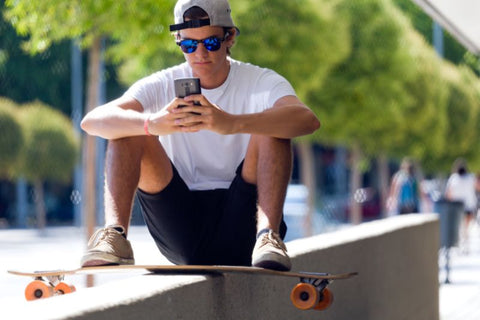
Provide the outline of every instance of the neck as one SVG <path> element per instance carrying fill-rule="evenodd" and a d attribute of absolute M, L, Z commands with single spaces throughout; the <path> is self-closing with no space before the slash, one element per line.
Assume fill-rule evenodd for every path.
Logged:
<path fill-rule="evenodd" d="M 198 74 L 194 72 L 193 75 L 196 77 L 200 78 L 200 81 L 202 88 L 209 89 L 214 89 L 219 87 L 225 82 L 228 77 L 230 70 L 230 60 L 226 59 L 223 66 L 218 71 L 213 73 L 205 74 L 200 73 Z"/>

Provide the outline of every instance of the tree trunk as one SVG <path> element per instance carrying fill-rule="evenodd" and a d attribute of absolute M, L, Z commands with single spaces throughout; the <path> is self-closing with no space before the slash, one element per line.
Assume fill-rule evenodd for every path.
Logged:
<path fill-rule="evenodd" d="M 17 221 L 16 226 L 20 228 L 26 228 L 28 224 L 27 222 L 28 208 L 27 201 L 28 203 L 28 196 L 27 185 L 26 181 L 24 177 L 18 177 L 16 184 L 16 203 Z"/>
<path fill-rule="evenodd" d="M 388 211 L 386 207 L 387 200 L 389 191 L 389 176 L 388 159 L 385 154 L 378 155 L 379 184 L 379 188 L 381 205 L 381 214 L 383 218 L 387 217 L 387 213 Z"/>
<path fill-rule="evenodd" d="M 361 177 L 362 173 L 359 167 L 362 156 L 360 146 L 356 143 L 352 146 L 351 155 L 351 167 L 350 200 L 350 222 L 355 225 L 362 223 L 362 211 L 361 202 L 359 201 L 357 192 L 359 192 L 361 188 Z"/>
<path fill-rule="evenodd" d="M 34 182 L 34 198 L 36 213 L 36 221 L 37 227 L 41 235 L 45 232 L 46 224 L 46 211 L 44 199 L 44 190 L 42 181 L 38 179 L 37 178 Z"/>
<path fill-rule="evenodd" d="M 71 118 L 75 132 L 78 137 L 81 137 L 82 133 L 80 126 L 83 110 L 83 88 L 82 53 L 78 43 L 78 39 L 74 39 L 71 44 L 71 109 L 72 107 Z M 74 225 L 78 227 L 82 226 L 82 209 L 81 200 L 83 177 L 82 164 L 79 160 L 75 167 L 73 180 L 74 190 L 72 190 L 72 199 L 74 214 Z"/>
<path fill-rule="evenodd" d="M 88 135 L 84 135 L 83 157 L 82 161 L 84 174 L 83 193 L 83 204 L 84 228 L 85 226 L 87 241 L 92 235 L 96 225 L 96 188 L 95 184 L 96 178 L 95 162 L 96 158 L 95 137 Z M 89 50 L 88 75 L 87 88 L 87 98 L 86 113 L 92 110 L 98 105 L 99 97 L 100 72 L 101 46 L 101 38 L 94 38 L 94 40 Z M 87 277 L 87 286 L 93 286 L 93 277 Z"/>
<path fill-rule="evenodd" d="M 307 237 L 314 235 L 314 224 L 313 226 L 315 207 L 316 183 L 316 178 L 314 162 L 314 154 L 312 148 L 312 144 L 307 141 L 302 141 L 297 143 L 299 153 L 300 167 L 300 175 L 301 183 L 306 186 L 307 190 L 307 210 L 304 223 L 304 233 Z"/>

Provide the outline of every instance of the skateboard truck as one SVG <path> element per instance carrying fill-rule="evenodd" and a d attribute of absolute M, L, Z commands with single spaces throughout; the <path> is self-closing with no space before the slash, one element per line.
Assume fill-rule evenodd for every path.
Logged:
<path fill-rule="evenodd" d="M 331 280 L 325 279 L 319 279 L 304 277 L 302 277 L 299 284 L 298 284 L 292 289 L 290 297 L 293 304 L 296 308 L 303 310 L 313 309 L 316 310 L 324 310 L 328 308 L 333 302 L 333 293 L 327 287 L 331 282 Z"/>
<path fill-rule="evenodd" d="M 64 282 L 64 275 L 55 275 L 53 276 L 37 276 L 33 281 L 29 283 L 25 289 L 25 297 L 27 301 L 35 300 L 48 297 L 70 293 L 77 291 L 73 285 L 69 285 Z"/>

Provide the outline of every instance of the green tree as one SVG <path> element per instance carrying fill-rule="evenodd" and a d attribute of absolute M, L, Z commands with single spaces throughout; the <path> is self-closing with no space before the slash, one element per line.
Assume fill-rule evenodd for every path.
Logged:
<path fill-rule="evenodd" d="M 167 27 L 171 21 L 174 1 L 162 0 L 137 0 L 129 1 L 105 0 L 101 1 L 85 0 L 29 1 L 25 0 L 6 0 L 7 11 L 5 15 L 21 35 L 29 37 L 23 47 L 29 52 L 35 53 L 42 52 L 55 43 L 66 39 L 79 38 L 84 47 L 90 47 L 94 42 L 96 38 L 107 36 L 113 41 L 109 54 L 120 59 L 140 51 L 153 47 L 152 43 L 160 41 L 169 35 Z"/>
<path fill-rule="evenodd" d="M 442 69 L 436 61 L 431 60 L 435 65 L 436 71 L 427 78 L 430 82 L 429 86 L 434 83 L 438 89 L 437 98 L 442 97 L 442 102 L 438 101 L 438 114 L 440 118 L 434 117 L 431 122 L 444 129 L 444 135 L 432 131 L 432 126 L 426 127 L 425 131 L 433 133 L 428 137 L 423 135 L 421 141 L 424 145 L 424 156 L 420 157 L 422 165 L 428 173 L 441 172 L 448 173 L 452 162 L 456 157 L 461 156 L 469 157 L 471 167 L 475 166 L 478 162 L 476 153 L 477 147 L 473 144 L 467 152 L 458 149 L 456 143 L 450 139 L 451 135 L 459 139 L 458 132 L 452 132 L 458 117 L 467 111 L 458 110 L 460 115 L 454 115 L 456 106 L 452 104 L 460 96 L 464 96 L 460 100 L 473 101 L 468 96 L 472 97 L 476 101 L 469 112 L 473 118 L 468 119 L 466 125 L 472 127 L 468 123 L 478 121 L 475 117 L 477 106 L 480 102 L 480 98 L 471 92 L 478 92 L 478 87 L 480 71 L 480 58 L 469 52 L 452 36 L 444 29 L 444 59 L 454 64 Z M 394 0 L 395 4 L 410 18 L 415 29 L 419 31 L 429 44 L 433 44 L 433 20 L 416 4 L 412 1 L 406 0 Z M 480 128 L 478 124 L 473 132 L 478 135 Z M 448 98 L 448 108 L 444 103 Z M 460 146 L 466 143 L 463 138 Z M 432 147 L 437 147 L 437 150 L 431 150 Z M 420 143 L 414 143 L 418 148 Z M 422 69 L 424 65 L 417 65 Z M 453 123 L 450 123 L 451 115 Z M 434 143 L 431 138 L 436 139 Z M 439 149 L 443 152 L 438 153 Z"/>
<path fill-rule="evenodd" d="M 445 145 L 442 153 L 432 156 L 432 163 L 438 171 L 448 172 L 454 160 L 458 157 L 464 157 L 471 161 L 470 165 L 479 166 L 473 162 L 478 158 L 478 142 L 477 137 L 480 131 L 478 131 L 480 117 L 480 102 L 475 87 L 478 83 L 478 78 L 473 74 L 471 70 L 465 67 L 457 67 L 450 63 L 445 62 L 442 69 L 448 93 L 446 109 L 446 115 L 448 119 L 447 132 L 445 136 Z"/>
<path fill-rule="evenodd" d="M 361 186 L 360 176 L 361 174 L 362 154 L 377 155 L 391 146 L 392 134 L 396 135 L 403 109 L 410 101 L 411 97 L 405 89 L 406 81 L 414 76 L 415 70 L 406 43 L 406 31 L 410 27 L 397 9 L 388 0 L 360 0 L 355 2 L 344 0 L 341 5 L 343 15 L 340 19 L 344 18 L 350 21 L 350 32 L 352 40 L 352 50 L 349 57 L 332 70 L 320 91 L 309 92 L 309 100 L 322 107 L 320 118 L 325 119 L 320 139 L 328 144 L 340 144 L 349 147 L 352 153 L 351 190 L 352 197 L 351 208 L 351 218 L 354 223 L 361 222 L 360 205 L 353 196 Z"/>
<path fill-rule="evenodd" d="M 102 40 L 108 38 L 114 43 L 106 54 L 117 59 L 153 47 L 152 44 L 166 38 L 168 33 L 165 27 L 169 24 L 174 1 L 162 0 L 65 0 L 32 1 L 28 0 L 6 0 L 7 9 L 4 14 L 19 34 L 28 38 L 23 47 L 32 54 L 43 52 L 54 43 L 66 39 L 78 39 L 84 48 L 89 48 L 86 113 L 96 107 L 99 100 L 99 93 L 101 53 Z M 83 210 L 87 227 L 87 238 L 92 234 L 95 226 L 96 207 L 95 178 L 96 174 L 95 163 L 95 138 L 87 135 L 84 139 L 83 166 L 84 173 Z"/>
<path fill-rule="evenodd" d="M 480 83 L 478 75 L 480 73 L 474 72 L 476 73 L 470 72 L 469 73 L 470 69 L 464 69 L 466 81 L 469 85 L 472 91 L 473 98 L 478 108 L 480 108 Z M 469 166 L 473 172 L 480 172 L 480 148 L 478 145 L 478 139 L 474 139 L 472 142 L 472 146 L 470 150 L 471 154 L 470 153 L 465 156 L 470 160 Z M 480 113 L 475 124 L 475 133 L 476 135 L 480 134 Z"/>
<path fill-rule="evenodd" d="M 329 70 L 346 57 L 350 50 L 350 43 L 347 20 L 338 19 L 338 1 L 326 0 L 300 0 L 296 1 L 268 0 L 257 0 L 259 1 L 238 2 L 234 3 L 235 18 L 241 29 L 241 34 L 232 55 L 237 59 L 254 63 L 275 70 L 286 77 L 296 89 L 298 94 L 303 98 L 308 90 L 318 90 Z M 316 106 L 311 106 L 315 109 L 320 109 Z"/>
<path fill-rule="evenodd" d="M 50 181 L 65 183 L 69 183 L 78 155 L 79 143 L 70 120 L 60 112 L 50 107 L 39 102 L 35 102 L 23 106 L 19 109 L 22 127 L 25 138 L 25 143 L 20 160 L 16 169 L 19 176 L 25 177 L 25 179 L 33 184 L 35 191 L 35 200 L 36 208 L 37 226 L 41 229 L 45 228 L 46 224 L 46 215 L 43 194 L 43 182 Z"/>
<path fill-rule="evenodd" d="M 70 92 L 70 79 L 69 48 L 68 43 L 63 42 L 35 56 L 33 56 L 21 49 L 20 45 L 22 38 L 17 35 L 14 28 L 0 15 L 0 95 L 8 98 L 18 103 L 25 103 L 37 99 L 58 107 L 64 112 L 68 114 L 70 103 L 70 95 L 60 94 L 59 93 Z M 3 1 L 0 0 L 0 12 L 4 11 Z M 49 82 L 44 80 L 49 78 Z"/>
<path fill-rule="evenodd" d="M 402 113 L 397 116 L 402 119 L 396 129 L 397 134 L 392 134 L 392 147 L 387 150 L 389 155 L 399 159 L 408 155 L 418 160 L 427 171 L 432 172 L 432 164 L 427 161 L 427 155 L 441 155 L 444 150 L 448 124 L 447 109 L 448 88 L 441 70 L 444 62 L 415 30 L 408 33 L 408 43 L 416 71 L 414 76 L 407 81 L 406 90 L 413 96 L 404 107 Z"/>
<path fill-rule="evenodd" d="M 18 106 L 12 101 L 5 98 L 0 98 L 0 151 L 0 176 L 8 176 L 12 174 L 12 169 L 17 161 L 23 145 L 24 139 L 22 129 L 16 113 L 18 112 Z"/>
<path fill-rule="evenodd" d="M 121 73 L 126 82 L 130 83 L 140 76 L 156 71 L 156 66 L 165 66 L 172 61 L 180 61 L 181 55 L 172 55 L 172 52 L 178 50 L 168 30 L 168 26 L 173 22 L 172 12 L 175 0 L 136 0 L 130 1 L 122 0 L 118 1 L 112 0 L 83 0 L 36 1 L 22 0 L 18 1 L 6 0 L 7 9 L 5 13 L 6 18 L 12 23 L 19 34 L 27 38 L 23 45 L 24 49 L 31 53 L 41 53 L 48 49 L 52 44 L 60 42 L 66 39 L 79 39 L 83 48 L 91 50 L 100 50 L 100 39 L 108 38 L 107 60 L 116 63 L 122 63 Z M 161 52 L 167 52 L 167 54 L 159 54 L 159 47 Z M 93 65 L 95 61 L 88 62 Z"/>
<path fill-rule="evenodd" d="M 362 0 L 353 2 L 347 1 L 343 3 L 344 12 L 351 20 L 350 31 L 352 35 L 353 48 L 348 58 L 338 65 L 329 76 L 328 80 L 320 90 L 310 94 L 310 98 L 321 106 L 326 121 L 323 128 L 322 137 L 328 142 L 352 145 L 352 142 L 359 143 L 365 152 L 371 153 L 390 146 L 390 136 L 384 134 L 394 132 L 393 128 L 398 126 L 398 116 L 404 106 L 410 101 L 411 97 L 405 90 L 406 81 L 414 76 L 415 71 L 406 41 L 406 31 L 408 27 L 400 14 L 390 5 L 389 1 L 379 0 Z"/>

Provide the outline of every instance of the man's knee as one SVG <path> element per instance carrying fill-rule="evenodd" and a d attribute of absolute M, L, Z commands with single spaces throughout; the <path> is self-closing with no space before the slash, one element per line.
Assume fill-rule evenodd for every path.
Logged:
<path fill-rule="evenodd" d="M 108 143 L 107 148 L 111 149 L 132 151 L 142 150 L 146 142 L 146 138 L 141 136 L 134 136 L 132 137 L 126 137 L 118 139 L 113 139 L 108 141 Z"/>
<path fill-rule="evenodd" d="M 257 135 L 252 135 L 247 151 L 247 152 L 242 170 L 242 176 L 245 181 L 253 184 L 257 184 L 257 174 L 259 169 L 264 170 L 266 166 L 272 169 L 279 166 L 283 167 L 288 171 L 290 170 L 293 162 L 293 152 L 291 139 L 286 139 Z"/>
<path fill-rule="evenodd" d="M 272 137 L 262 137 L 260 140 L 258 154 L 259 161 L 264 161 L 269 163 L 274 166 L 279 165 L 283 165 L 284 163 L 288 163 L 292 161 L 293 153 L 291 141 L 290 139 L 284 139 Z"/>
<path fill-rule="evenodd" d="M 260 148 L 268 146 L 277 147 L 290 147 L 291 145 L 291 139 L 278 138 L 274 137 L 267 136 L 261 135 L 251 135 L 250 145 L 253 145 L 254 149 L 256 147 L 262 149 Z"/>

